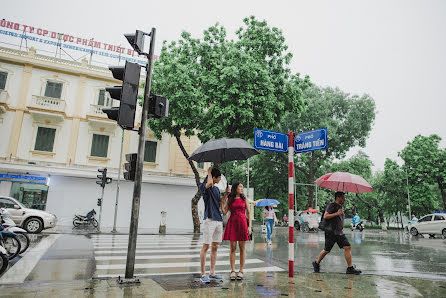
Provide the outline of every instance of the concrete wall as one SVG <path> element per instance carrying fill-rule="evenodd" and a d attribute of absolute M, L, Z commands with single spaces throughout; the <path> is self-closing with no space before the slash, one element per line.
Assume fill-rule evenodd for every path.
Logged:
<path fill-rule="evenodd" d="M 161 218 L 160 211 L 167 211 L 167 226 L 168 232 L 177 231 L 193 231 L 193 226 L 190 208 L 191 204 L 191 200 L 196 191 L 196 187 L 188 186 L 180 186 L 159 184 L 143 183 L 141 201 L 139 227 L 141 229 L 158 229 Z M 71 226 L 74 214 L 85 214 L 93 208 L 97 211 L 97 220 L 99 217 L 99 208 L 96 204 L 101 194 L 101 188 L 95 183 L 95 179 L 67 177 L 63 176 L 51 176 L 46 211 L 53 213 L 58 217 L 58 225 Z M 125 181 L 120 181 L 120 194 L 118 207 L 117 228 L 128 228 L 130 222 L 133 187 L 133 183 Z M 105 230 L 110 229 L 113 225 L 114 210 L 116 193 L 116 182 L 107 185 L 105 189 L 102 213 L 101 227 Z M 202 200 L 200 200 L 199 209 L 204 210 Z"/>

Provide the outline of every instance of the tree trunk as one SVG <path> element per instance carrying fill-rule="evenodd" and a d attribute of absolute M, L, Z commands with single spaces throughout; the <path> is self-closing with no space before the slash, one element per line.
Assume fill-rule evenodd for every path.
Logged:
<path fill-rule="evenodd" d="M 366 201 L 359 196 L 359 194 L 356 194 L 356 197 L 363 203 L 369 207 L 374 207 L 378 208 L 378 213 L 379 219 L 381 223 L 381 224 L 385 222 L 382 208 L 376 200 L 373 201 L 373 204 L 370 203 Z"/>
<path fill-rule="evenodd" d="M 314 178 L 315 174 L 314 165 L 315 158 L 314 151 L 312 151 L 311 154 L 311 161 L 309 165 L 308 182 L 308 184 L 313 184 L 308 186 L 309 194 L 307 206 L 307 208 L 312 207 L 313 207 L 314 193 L 315 193 L 314 184 Z"/>
<path fill-rule="evenodd" d="M 439 186 L 439 187 L 443 202 L 444 206 L 444 210 L 446 210 L 446 190 L 443 183 L 442 185 L 439 180 L 438 184 Z"/>
<path fill-rule="evenodd" d="M 197 169 L 192 161 L 188 159 L 189 155 L 183 145 L 181 140 L 181 136 L 180 132 L 175 133 L 175 137 L 180 148 L 183 154 L 188 161 L 191 168 L 194 174 L 195 179 L 197 187 L 197 192 L 194 196 L 191 201 L 191 210 L 193 222 L 194 229 L 194 233 L 200 233 L 200 222 L 198 212 L 198 203 L 201 197 L 201 194 L 199 188 L 200 181 L 200 177 Z"/>

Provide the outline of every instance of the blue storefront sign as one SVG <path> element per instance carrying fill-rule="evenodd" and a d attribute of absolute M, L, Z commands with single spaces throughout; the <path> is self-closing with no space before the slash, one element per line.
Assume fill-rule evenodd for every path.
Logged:
<path fill-rule="evenodd" d="M 313 151 L 318 150 L 322 150 L 327 149 L 327 128 L 323 128 L 315 130 L 306 132 L 302 132 L 295 135 L 294 145 L 296 153 L 301 153 Z"/>
<path fill-rule="evenodd" d="M 0 172 L 0 181 L 18 182 L 25 183 L 44 184 L 48 183 L 47 182 L 47 177 L 35 176 L 26 175 L 14 174 L 1 174 Z"/>
<path fill-rule="evenodd" d="M 288 152 L 288 135 L 283 133 L 278 132 L 254 128 L 254 148 L 262 150 L 274 151 L 279 152 Z"/>

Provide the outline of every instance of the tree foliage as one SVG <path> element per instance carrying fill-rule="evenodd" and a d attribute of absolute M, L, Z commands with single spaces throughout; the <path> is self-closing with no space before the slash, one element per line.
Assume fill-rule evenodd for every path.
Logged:
<path fill-rule="evenodd" d="M 371 130 L 375 117 L 375 107 L 374 100 L 366 94 L 361 96 L 348 94 L 336 88 L 322 88 L 315 86 L 305 89 L 304 96 L 307 100 L 307 107 L 304 113 L 299 117 L 291 113 L 287 115 L 281 123 L 280 128 L 284 131 L 302 132 L 320 128 L 327 127 L 328 133 L 328 149 L 323 151 L 314 151 L 300 154 L 296 154 L 295 164 L 296 170 L 302 173 L 305 178 L 305 183 L 312 184 L 318 176 L 324 174 L 323 170 L 335 159 L 342 159 L 350 149 L 356 146 L 364 147 L 368 136 Z M 311 186 L 308 187 L 308 207 L 313 206 L 314 188 Z"/>
<path fill-rule="evenodd" d="M 301 79 L 298 74 L 292 74 L 289 66 L 292 56 L 289 52 L 282 31 L 269 25 L 252 17 L 243 19 L 243 24 L 236 32 L 237 40 L 228 40 L 225 27 L 217 24 L 204 31 L 202 38 L 193 38 L 188 32 L 183 32 L 179 40 L 170 43 L 164 42 L 159 60 L 155 63 L 152 87 L 153 92 L 167 97 L 170 102 L 169 117 L 164 119 L 149 119 L 149 125 L 159 139 L 163 132 L 175 136 L 185 157 L 188 158 L 190 153 L 182 145 L 180 137 L 183 132 L 187 136 L 197 135 L 202 142 L 223 137 L 239 137 L 245 139 L 252 138 L 254 127 L 271 128 L 279 121 L 287 109 L 298 115 L 304 107 L 302 92 L 310 83 L 308 78 Z M 197 205 L 200 195 L 198 190 L 192 201 L 192 212 L 195 232 L 199 232 Z M 197 185 L 200 181 L 198 173 L 193 162 L 188 162 L 194 172 Z"/>
<path fill-rule="evenodd" d="M 404 168 L 407 172 L 410 186 L 411 205 L 415 211 L 420 213 L 431 212 L 436 209 L 441 209 L 446 210 L 446 149 L 438 148 L 441 138 L 437 135 L 426 136 L 418 135 L 399 153 L 400 157 L 404 160 Z"/>

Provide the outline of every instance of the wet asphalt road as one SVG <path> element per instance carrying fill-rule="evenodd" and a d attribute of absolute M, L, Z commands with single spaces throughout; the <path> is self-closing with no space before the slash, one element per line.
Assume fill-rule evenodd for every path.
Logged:
<path fill-rule="evenodd" d="M 434 239 L 410 236 L 409 234 L 399 231 L 364 230 L 363 232 L 352 231 L 344 228 L 344 232 L 352 246 L 353 263 L 365 274 L 423 278 L 446 280 L 446 240 L 439 236 Z M 313 272 L 312 263 L 324 247 L 324 232 L 314 233 L 304 233 L 295 231 L 295 272 L 302 273 Z M 284 268 L 288 268 L 288 229 L 280 227 L 274 232 L 272 249 L 264 245 L 263 235 L 255 235 L 254 242 L 251 246 L 251 253 L 263 258 Z M 321 272 L 340 273 L 345 273 L 346 267 L 344 252 L 335 245 L 331 252 L 321 263 Z"/>
<path fill-rule="evenodd" d="M 14 260 L 9 270 L 16 269 L 15 275 L 22 275 L 13 280 L 17 283 L 21 281 L 83 280 L 121 273 L 124 260 L 122 251 L 126 241 L 126 235 L 78 235 L 61 234 L 35 236 L 28 252 L 20 259 Z M 361 233 L 345 230 L 347 237 L 352 245 L 353 263 L 367 275 L 409 277 L 442 280 L 446 280 L 446 240 L 439 238 L 433 239 L 410 236 L 402 232 L 371 230 L 365 230 Z M 141 235 L 138 239 L 137 254 L 141 260 L 136 262 L 140 267 L 135 273 L 147 274 L 156 278 L 157 272 L 163 272 L 166 287 L 174 287 L 178 284 L 174 280 L 186 278 L 191 285 L 196 281 L 198 274 L 200 239 L 189 235 Z M 288 270 L 288 229 L 280 227 L 275 229 L 272 246 L 266 245 L 264 233 L 255 232 L 253 241 L 247 243 L 247 258 L 252 262 L 245 267 L 252 272 Z M 295 231 L 295 270 L 296 274 L 312 272 L 312 262 L 324 247 L 324 233 L 304 233 Z M 346 266 L 343 251 L 336 246 L 321 264 L 321 272 L 334 273 L 345 273 Z M 224 276 L 228 275 L 228 243 L 223 242 L 219 254 L 217 270 Z M 152 254 L 151 249 L 167 250 Z M 0 279 L 0 284 L 5 284 L 5 274 Z M 184 255 L 183 249 L 188 249 L 191 255 Z M 169 254 L 182 254 L 172 259 Z M 166 254 L 162 257 L 156 257 L 162 253 Z M 185 240 L 188 245 L 183 245 Z M 107 251 L 110 255 L 108 259 Z"/>

